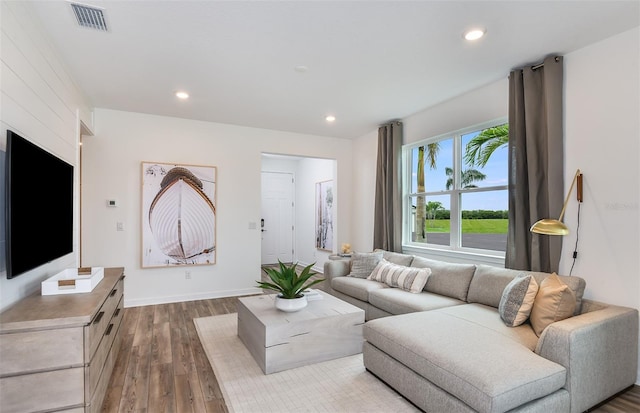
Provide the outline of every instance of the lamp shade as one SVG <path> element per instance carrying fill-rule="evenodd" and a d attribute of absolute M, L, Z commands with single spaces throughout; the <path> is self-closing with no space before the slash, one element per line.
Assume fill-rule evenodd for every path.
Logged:
<path fill-rule="evenodd" d="M 560 221 L 556 219 L 542 219 L 533 224 L 530 230 L 531 232 L 546 235 L 568 235 L 569 231 L 568 227 Z"/>
<path fill-rule="evenodd" d="M 571 193 L 577 181 L 577 198 L 578 202 L 582 202 L 583 198 L 582 183 L 582 172 L 578 169 L 575 174 L 570 188 L 566 198 L 564 202 L 562 210 L 558 219 L 552 219 L 548 218 L 542 219 L 533 224 L 530 229 L 530 232 L 546 235 L 565 235 L 569 234 L 569 229 L 562 221 L 569 199 Z"/>

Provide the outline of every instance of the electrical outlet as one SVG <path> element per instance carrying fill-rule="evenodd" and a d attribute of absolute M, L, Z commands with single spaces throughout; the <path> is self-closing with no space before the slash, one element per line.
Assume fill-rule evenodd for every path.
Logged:
<path fill-rule="evenodd" d="M 185 271 L 185 279 L 190 280 L 191 278 L 191 272 L 189 271 Z"/>
<path fill-rule="evenodd" d="M 116 230 L 119 231 L 124 231 L 124 223 L 122 222 L 117 222 L 116 225 Z"/>

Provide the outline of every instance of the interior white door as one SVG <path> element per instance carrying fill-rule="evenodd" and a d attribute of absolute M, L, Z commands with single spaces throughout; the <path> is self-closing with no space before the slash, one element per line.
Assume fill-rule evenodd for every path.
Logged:
<path fill-rule="evenodd" d="M 293 192 L 294 185 L 293 174 L 289 173 L 262 172 L 262 218 L 261 222 L 262 246 L 262 264 L 275 264 L 279 260 L 283 262 L 293 262 L 294 215 Z"/>

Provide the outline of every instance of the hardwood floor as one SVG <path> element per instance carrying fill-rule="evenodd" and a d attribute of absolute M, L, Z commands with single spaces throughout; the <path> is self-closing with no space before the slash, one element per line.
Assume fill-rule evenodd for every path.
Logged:
<path fill-rule="evenodd" d="M 227 412 L 219 386 L 196 332 L 193 318 L 225 314 L 236 312 L 236 298 L 222 298 L 142 307 L 126 308 L 123 322 L 123 340 L 102 409 L 103 412 L 159 413 L 163 412 L 194 413 Z M 601 413 L 621 413 L 640 412 L 640 388 L 635 386 L 589 412 Z"/>
<path fill-rule="evenodd" d="M 125 412 L 148 413 L 170 412 L 183 413 L 227 412 L 220 389 L 196 332 L 193 322 L 193 318 L 232 313 L 236 311 L 236 298 L 225 298 L 129 308 L 126 309 L 123 321 L 123 340 L 102 409 L 103 412 Z"/>

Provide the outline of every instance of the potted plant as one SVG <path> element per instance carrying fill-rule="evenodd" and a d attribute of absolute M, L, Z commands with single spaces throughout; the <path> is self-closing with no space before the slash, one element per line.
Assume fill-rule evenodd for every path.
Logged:
<path fill-rule="evenodd" d="M 298 274 L 296 270 L 297 263 L 288 266 L 278 260 L 279 268 L 263 267 L 263 271 L 269 276 L 271 282 L 257 281 L 258 286 L 261 288 L 274 291 L 278 293 L 275 302 L 276 308 L 288 312 L 297 311 L 307 306 L 307 300 L 303 293 L 308 288 L 323 281 L 325 278 L 309 281 L 309 278 L 317 273 L 311 271 L 311 268 L 315 263 L 308 265 Z"/>

